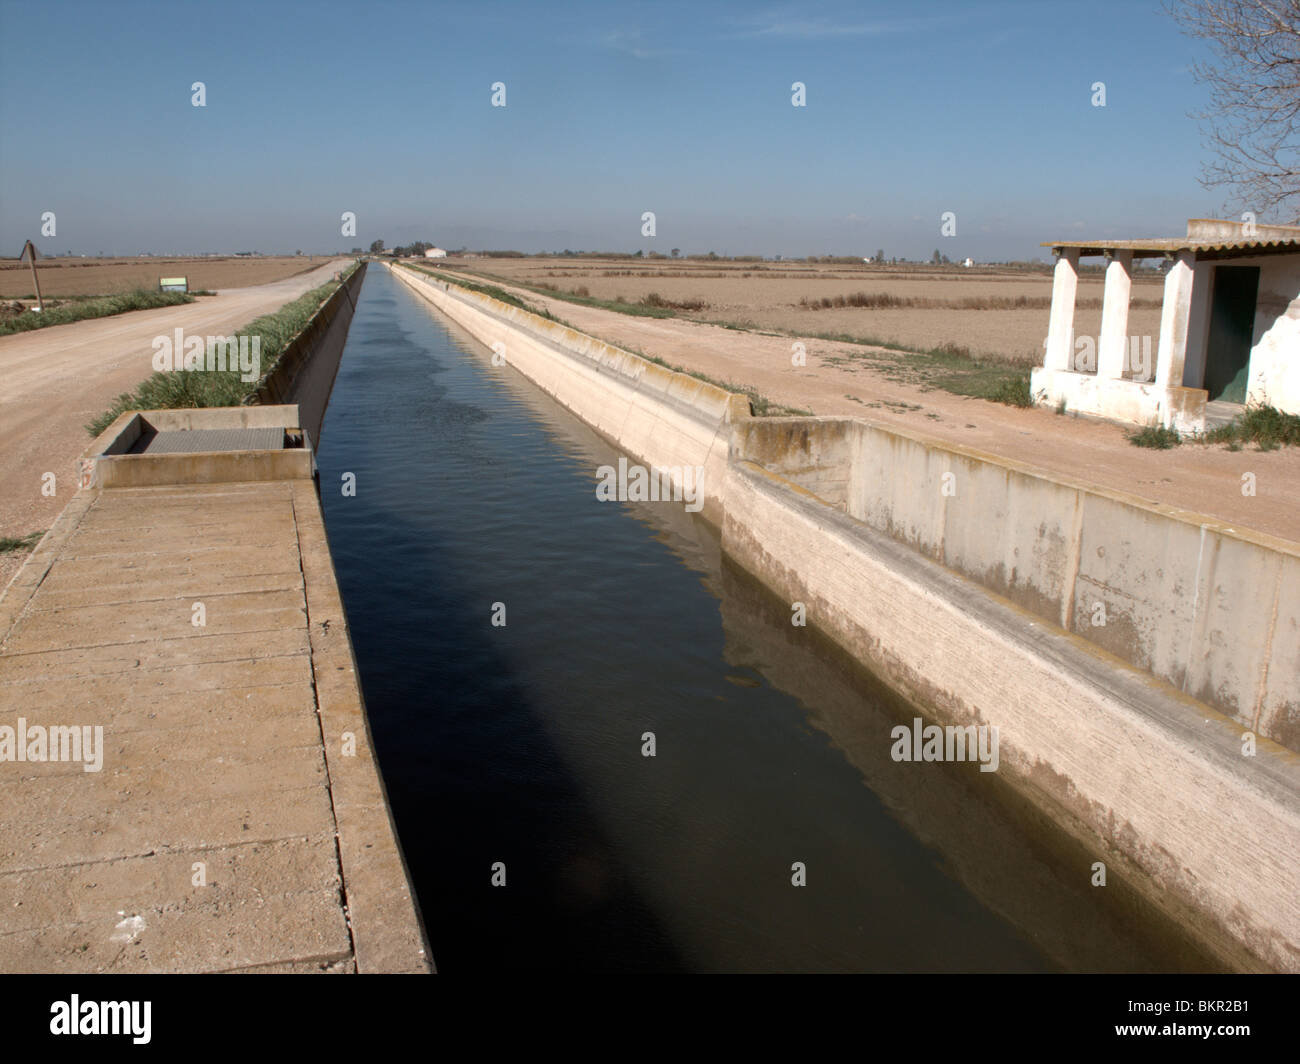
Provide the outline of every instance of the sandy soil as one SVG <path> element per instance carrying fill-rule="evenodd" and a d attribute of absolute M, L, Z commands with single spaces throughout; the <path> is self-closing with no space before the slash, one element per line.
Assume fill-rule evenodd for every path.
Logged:
<path fill-rule="evenodd" d="M 93 259 L 89 258 L 38 258 L 37 264 L 42 296 L 46 298 L 108 294 L 142 287 L 153 291 L 163 276 L 186 276 L 192 290 L 217 290 L 267 284 L 313 270 L 329 259 L 290 256 L 286 257 L 168 258 L 154 257 Z M 26 298 L 34 295 L 29 263 L 3 258 L 0 262 L 0 299 Z"/>
<path fill-rule="evenodd" d="M 1022 409 L 886 379 L 860 360 L 832 364 L 828 359 L 861 356 L 863 347 L 807 339 L 808 364 L 802 368 L 791 365 L 791 339 L 737 331 L 684 320 L 635 317 L 546 298 L 518 289 L 518 294 L 586 332 L 610 342 L 722 380 L 753 387 L 772 400 L 818 414 L 859 416 L 1021 461 L 1054 474 L 1128 493 L 1165 505 L 1217 517 L 1235 525 L 1300 542 L 1300 449 L 1290 448 L 1264 453 L 1252 447 L 1233 453 L 1224 447 L 1189 444 L 1167 451 L 1141 450 L 1127 441 L 1123 427 L 1104 422 L 1061 416 L 1043 408 Z M 1242 496 L 1242 475 L 1255 473 L 1256 496 Z"/>
<path fill-rule="evenodd" d="M 351 260 L 337 258 L 294 278 L 253 287 L 238 288 L 200 299 L 196 303 L 79 322 L 0 338 L 0 536 L 19 536 L 48 529 L 76 490 L 75 461 L 92 440 L 84 425 L 152 372 L 153 338 L 179 327 L 192 334 L 228 334 L 324 283 Z M 0 555 L 0 590 L 6 585 L 26 555 L 13 552 Z M 43 473 L 54 472 L 56 494 L 49 498 L 41 493 Z"/>

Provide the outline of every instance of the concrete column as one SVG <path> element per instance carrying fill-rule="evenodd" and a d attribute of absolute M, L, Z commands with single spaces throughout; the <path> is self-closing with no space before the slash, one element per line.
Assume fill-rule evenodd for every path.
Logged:
<path fill-rule="evenodd" d="M 1117 379 L 1123 377 L 1128 351 L 1127 327 L 1130 307 L 1132 250 L 1115 250 L 1106 268 L 1101 329 L 1099 339 L 1097 377 Z"/>
<path fill-rule="evenodd" d="M 1072 369 L 1073 341 L 1073 329 L 1078 279 L 1079 248 L 1063 248 L 1055 267 L 1047 346 L 1044 364 L 1045 369 L 1062 371 Z"/>
<path fill-rule="evenodd" d="M 1182 384 L 1189 387 L 1200 387 L 1204 378 L 1214 270 L 1215 263 L 1197 261 L 1193 269 L 1193 287 L 1188 326 L 1188 335 Z"/>
<path fill-rule="evenodd" d="M 1154 383 L 1157 388 L 1164 390 L 1182 386 L 1193 283 L 1194 254 L 1185 250 L 1179 252 L 1167 272 L 1162 305 L 1161 326 Z"/>

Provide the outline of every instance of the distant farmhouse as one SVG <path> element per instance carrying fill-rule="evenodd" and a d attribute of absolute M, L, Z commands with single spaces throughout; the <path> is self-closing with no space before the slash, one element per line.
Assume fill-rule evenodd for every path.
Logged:
<path fill-rule="evenodd" d="M 1300 415 L 1300 227 L 1250 224 L 1209 219 L 1190 219 L 1185 238 L 1045 242 L 1057 255 L 1045 364 L 1031 373 L 1031 393 L 1036 403 L 1137 425 L 1158 424 L 1185 434 L 1204 433 L 1208 417 L 1211 425 L 1228 421 L 1246 404 L 1267 404 Z M 1149 357 L 1151 338 L 1129 337 L 1127 328 L 1133 260 L 1154 257 L 1166 263 L 1160 331 L 1154 359 Z M 1095 341 L 1095 362 L 1081 356 L 1073 331 L 1079 259 L 1103 255 L 1107 261 L 1100 336 Z"/>
<path fill-rule="evenodd" d="M 424 255 L 425 257 L 430 259 L 447 257 L 447 250 L 436 247 L 432 247 L 425 250 Z"/>

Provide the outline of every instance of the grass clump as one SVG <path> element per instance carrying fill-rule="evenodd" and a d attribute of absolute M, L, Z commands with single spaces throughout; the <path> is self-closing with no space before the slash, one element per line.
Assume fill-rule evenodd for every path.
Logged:
<path fill-rule="evenodd" d="M 1230 450 L 1240 450 L 1243 444 L 1254 442 L 1261 451 L 1270 451 L 1282 446 L 1300 446 L 1300 416 L 1283 412 L 1272 406 L 1264 404 L 1249 405 L 1242 414 L 1230 424 L 1213 429 L 1205 435 L 1204 440 L 1209 443 L 1226 443 Z"/>
<path fill-rule="evenodd" d="M 669 300 L 655 292 L 650 292 L 641 301 L 642 305 L 649 307 L 688 311 L 699 311 L 705 309 L 710 305 L 705 301 L 700 299 L 689 299 L 678 301 Z"/>
<path fill-rule="evenodd" d="M 1033 402 L 1030 389 L 1030 376 L 1027 372 L 1017 377 L 1003 379 L 996 386 L 992 387 L 986 397 L 992 401 L 1023 408 L 1033 407 Z"/>
<path fill-rule="evenodd" d="M 135 290 L 109 296 L 71 301 L 57 306 L 48 306 L 40 313 L 28 311 L 11 318 L 0 320 L 0 335 L 7 335 L 89 319 L 116 315 L 132 311 L 158 308 L 194 302 L 193 296 L 187 293 L 150 291 L 145 289 Z"/>
<path fill-rule="evenodd" d="M 820 310 L 851 308 L 888 309 L 1007 310 L 1044 309 L 1050 308 L 1051 300 L 1048 296 L 1019 295 L 1012 297 L 985 296 L 950 299 L 902 296 L 887 292 L 858 292 L 825 297 L 802 297 L 797 305 L 803 309 Z M 1080 309 L 1100 308 L 1100 300 L 1079 299 L 1075 305 Z M 1136 307 L 1160 306 L 1159 301 L 1134 299 L 1130 305 Z"/>
<path fill-rule="evenodd" d="M 851 354 L 827 356 L 824 360 L 830 364 L 853 368 L 859 365 L 892 381 L 917 386 L 923 391 L 938 389 L 954 394 L 1024 407 L 1033 406 L 1030 394 L 1030 374 L 1024 367 L 1001 361 L 990 362 L 977 357 L 965 346 L 949 343 L 925 350 L 918 350 L 888 341 L 876 341 L 841 333 L 837 334 L 814 334 L 814 338 L 874 349 Z"/>
<path fill-rule="evenodd" d="M 0 536 L 0 554 L 22 551 L 28 551 L 33 549 L 45 534 L 43 531 L 37 531 L 21 537 Z"/>
<path fill-rule="evenodd" d="M 257 389 L 258 381 L 244 381 L 238 368 L 223 370 L 175 370 L 167 372 L 155 371 L 132 392 L 120 394 L 111 407 L 85 426 L 91 436 L 97 436 L 125 411 L 234 406 L 239 405 Z M 270 314 L 259 317 L 239 330 L 236 335 L 260 337 L 260 373 L 263 378 L 271 372 L 284 349 L 339 286 L 339 282 L 331 280 Z M 345 273 L 344 280 L 355 270 L 355 266 Z"/>
<path fill-rule="evenodd" d="M 1181 438 L 1177 432 L 1171 429 L 1156 425 L 1151 425 L 1126 434 L 1128 441 L 1136 446 L 1145 448 L 1165 450 L 1170 449 L 1181 444 Z"/>
<path fill-rule="evenodd" d="M 603 300 L 595 297 L 574 295 L 561 292 L 553 293 L 554 297 L 573 304 L 607 310 L 631 316 L 659 318 L 671 318 L 677 315 L 677 306 L 651 293 L 656 301 L 630 302 L 617 295 L 614 300 Z"/>

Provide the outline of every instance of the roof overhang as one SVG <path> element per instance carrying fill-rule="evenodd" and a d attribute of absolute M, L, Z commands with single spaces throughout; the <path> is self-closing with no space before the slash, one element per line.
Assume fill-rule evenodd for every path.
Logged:
<path fill-rule="evenodd" d="M 1060 241 L 1044 242 L 1039 246 L 1051 248 L 1056 255 L 1065 249 L 1078 249 L 1080 257 L 1108 256 L 1116 251 L 1131 251 L 1135 259 L 1152 258 L 1173 258 L 1181 252 L 1190 252 L 1202 260 L 1287 254 L 1300 254 L 1300 240 L 1294 239 L 1218 241 L 1190 241 L 1185 238 L 1153 238 L 1149 239 L 1097 241 Z"/>

